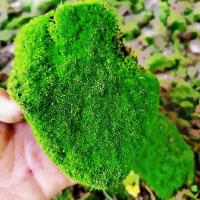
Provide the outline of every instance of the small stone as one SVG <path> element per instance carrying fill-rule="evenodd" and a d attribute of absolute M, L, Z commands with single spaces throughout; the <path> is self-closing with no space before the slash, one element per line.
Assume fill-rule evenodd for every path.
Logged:
<path fill-rule="evenodd" d="M 196 39 L 194 40 L 193 40 L 189 43 L 189 47 L 192 53 L 199 54 L 200 54 L 200 40 Z"/>

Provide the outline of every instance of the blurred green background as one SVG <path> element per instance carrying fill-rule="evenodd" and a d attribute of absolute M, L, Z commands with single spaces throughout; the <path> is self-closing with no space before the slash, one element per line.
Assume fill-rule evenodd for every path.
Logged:
<path fill-rule="evenodd" d="M 148 68 L 158 77 L 160 84 L 160 110 L 166 112 L 182 133 L 182 137 L 190 144 L 195 154 L 196 168 L 196 176 L 192 186 L 186 186 L 180 189 L 170 200 L 176 199 L 179 200 L 190 199 L 195 200 L 200 199 L 200 0 L 195 0 L 108 0 L 109 4 L 115 8 L 119 15 L 119 20 L 121 24 L 121 29 L 124 36 L 124 41 L 128 49 L 137 57 L 138 61 L 143 67 Z M 0 0 L 0 87 L 6 88 L 6 84 L 9 73 L 13 65 L 13 41 L 21 26 L 36 16 L 43 14 L 65 2 L 60 0 L 18 0 L 14 1 L 8 0 Z M 132 171 L 120 187 L 104 191 L 95 191 L 80 185 L 76 185 L 63 191 L 61 194 L 53 198 L 55 200 L 71 200 L 75 199 L 88 200 L 104 200 L 102 199 L 113 200 L 124 199 L 151 200 L 158 199 L 154 193 L 137 174 Z"/>

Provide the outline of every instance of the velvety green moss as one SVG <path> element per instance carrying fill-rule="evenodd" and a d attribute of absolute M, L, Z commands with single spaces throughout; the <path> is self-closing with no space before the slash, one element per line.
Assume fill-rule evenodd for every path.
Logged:
<path fill-rule="evenodd" d="M 174 58 L 167 56 L 164 55 L 160 53 L 154 53 L 153 55 L 149 57 L 146 61 L 147 65 L 149 66 L 151 70 L 155 72 L 158 71 L 162 72 L 163 71 L 170 68 L 174 67 L 176 64 L 176 62 Z"/>
<path fill-rule="evenodd" d="M 15 56 L 14 69 L 9 80 L 9 92 L 23 110 L 25 117 L 32 128 L 37 141 L 51 160 L 73 179 L 83 184 L 97 188 L 104 188 L 122 180 L 132 168 L 136 157 L 141 148 L 143 139 L 150 128 L 158 106 L 158 82 L 152 75 L 139 67 L 137 63 L 124 49 L 118 28 L 116 16 L 104 3 L 86 3 L 64 4 L 55 11 L 36 18 L 22 28 L 15 41 Z"/>
<path fill-rule="evenodd" d="M 149 135 L 146 139 L 144 145 L 145 147 L 138 156 L 134 165 L 134 171 L 139 174 L 156 193 L 160 198 L 165 199 L 171 196 L 175 190 L 176 190 L 184 184 L 191 183 L 194 177 L 194 158 L 192 150 L 190 148 L 181 137 L 181 135 L 173 123 L 166 117 L 163 114 L 159 113 L 158 118 Z"/>

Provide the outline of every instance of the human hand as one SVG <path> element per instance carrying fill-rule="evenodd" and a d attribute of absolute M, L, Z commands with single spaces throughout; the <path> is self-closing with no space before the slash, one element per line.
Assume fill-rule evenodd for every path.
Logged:
<path fill-rule="evenodd" d="M 70 186 L 75 183 L 61 173 L 59 169 L 47 158 L 40 148 L 36 143 L 31 130 L 29 126 L 23 119 L 22 113 L 19 108 L 14 102 L 10 100 L 8 95 L 5 90 L 0 88 L 0 199 L 11 200 L 48 200 L 61 191 L 66 187 Z"/>

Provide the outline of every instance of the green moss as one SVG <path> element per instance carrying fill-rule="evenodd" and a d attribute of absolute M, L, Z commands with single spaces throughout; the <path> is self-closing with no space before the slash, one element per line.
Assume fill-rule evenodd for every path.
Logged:
<path fill-rule="evenodd" d="M 163 70 L 168 69 L 174 67 L 176 63 L 174 59 L 175 58 L 169 58 L 169 57 L 164 55 L 160 53 L 156 53 L 149 57 L 146 61 L 148 66 L 150 66 L 150 69 L 153 71 L 165 71 Z"/>
<path fill-rule="evenodd" d="M 182 31 L 183 33 L 186 27 L 186 21 L 184 17 L 180 14 L 176 12 L 171 10 L 170 13 L 170 14 L 167 19 L 167 23 L 169 27 L 172 30 L 170 31 L 174 31 L 176 30 L 182 33 Z"/>
<path fill-rule="evenodd" d="M 32 20 L 32 16 L 28 15 L 26 16 L 22 16 L 15 18 L 12 19 L 12 20 L 7 23 L 5 28 L 10 30 L 14 29 L 18 29 L 23 25 L 29 22 L 30 20 L 31 18 Z"/>
<path fill-rule="evenodd" d="M 53 200 L 74 200 L 74 197 L 72 195 L 72 190 L 71 192 L 70 188 L 66 188 L 61 194 L 59 194 L 52 199 Z"/>
<path fill-rule="evenodd" d="M 175 190 L 179 189 L 183 184 L 192 182 L 194 175 L 194 158 L 193 153 L 189 146 L 185 143 L 177 129 L 169 119 L 160 113 L 157 120 L 150 133 L 145 142 L 145 147 L 138 156 L 136 160 L 134 168 L 133 168 L 135 172 L 140 174 L 140 175 L 160 198 L 165 199 L 171 196 Z"/>
<path fill-rule="evenodd" d="M 109 188 L 108 189 L 106 192 L 110 195 L 108 196 L 115 197 L 117 198 L 115 199 L 123 200 L 127 200 L 129 196 L 130 196 L 126 190 L 124 185 L 122 183 L 117 185 L 116 185 Z"/>
<path fill-rule="evenodd" d="M 73 179 L 85 185 L 97 188 L 105 188 L 110 185 L 114 185 L 126 177 L 133 166 L 136 157 L 142 146 L 143 140 L 150 128 L 158 107 L 158 82 L 151 74 L 140 68 L 137 63 L 124 49 L 115 14 L 103 3 L 88 2 L 88 3 L 79 2 L 79 3 L 62 5 L 55 11 L 34 19 L 23 27 L 15 41 L 15 56 L 14 69 L 11 74 L 8 86 L 9 93 L 16 101 L 22 109 L 26 119 L 31 126 L 37 141 L 51 160 Z"/>
<path fill-rule="evenodd" d="M 196 103 L 197 105 L 200 98 L 200 93 L 191 86 L 190 84 L 183 80 L 178 80 L 180 81 L 175 82 L 175 85 L 172 89 L 171 87 L 170 95 L 172 99 L 172 100 L 175 104 L 179 105 L 184 101 L 188 101 L 194 104 L 194 107 Z"/>
<path fill-rule="evenodd" d="M 158 4 L 158 8 L 159 18 L 162 23 L 166 25 L 168 16 L 169 16 L 170 11 L 168 2 L 166 1 L 160 1 Z"/>

